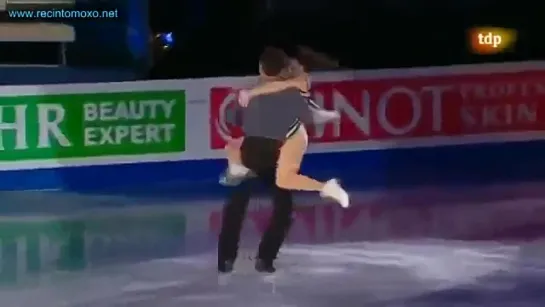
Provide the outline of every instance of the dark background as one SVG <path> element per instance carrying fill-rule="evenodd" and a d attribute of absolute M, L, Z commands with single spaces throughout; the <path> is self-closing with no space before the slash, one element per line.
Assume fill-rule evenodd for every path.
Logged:
<path fill-rule="evenodd" d="M 153 29 L 173 31 L 178 39 L 175 46 L 156 65 L 153 76 L 170 78 L 186 76 L 242 75 L 256 72 L 256 57 L 265 44 L 280 45 L 291 51 L 296 44 L 305 44 L 316 50 L 325 52 L 340 60 L 342 66 L 354 68 L 379 68 L 442 65 L 543 59 L 545 55 L 545 44 L 541 33 L 545 28 L 543 15 L 545 4 L 539 1 L 448 0 L 442 1 L 414 0 L 359 0 L 311 0 L 231 1 L 199 0 L 169 1 L 150 2 L 150 22 Z M 518 40 L 512 52 L 496 55 L 483 56 L 474 54 L 468 48 L 467 29 L 477 26 L 493 26 L 513 28 L 518 31 Z"/>
<path fill-rule="evenodd" d="M 69 70 L 54 78 L 48 77 L 52 70 L 31 72 L 0 69 L 0 84 L 19 84 L 25 81 L 25 75 L 44 74 L 43 78 L 32 80 L 38 84 L 45 82 L 81 82 L 113 81 L 148 78 L 159 79 L 252 74 L 256 72 L 258 55 L 266 44 L 285 48 L 291 54 L 297 45 L 305 45 L 338 59 L 342 67 L 360 69 L 425 66 L 511 61 L 536 60 L 545 58 L 545 43 L 541 33 L 545 28 L 545 2 L 533 0 L 506 1 L 498 0 L 279 0 L 239 0 L 235 1 L 215 0 L 76 0 L 77 9 L 118 9 L 120 18 L 113 20 L 63 20 L 53 21 L 73 24 L 76 30 L 76 42 L 66 45 Z M 512 51 L 497 55 L 474 55 L 468 48 L 467 30 L 477 26 L 491 26 L 512 28 L 518 32 L 518 40 Z M 44 43 L 0 43 L 0 64 L 56 64 L 59 59 L 57 45 Z M 160 43 L 151 41 L 154 33 L 173 32 L 176 41 L 171 48 L 163 49 Z M 0 22 L 34 22 L 27 20 L 10 20 L 5 12 L 0 14 Z M 6 75 L 18 75 L 17 81 L 8 79 Z M 92 79 L 86 75 L 91 69 L 95 71 Z"/>

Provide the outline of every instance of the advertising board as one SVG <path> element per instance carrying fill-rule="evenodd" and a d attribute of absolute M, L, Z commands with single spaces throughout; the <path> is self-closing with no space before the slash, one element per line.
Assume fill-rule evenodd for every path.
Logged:
<path fill-rule="evenodd" d="M 311 141 L 316 152 L 391 148 L 502 142 L 523 139 L 544 139 L 545 113 L 540 109 L 541 101 L 545 101 L 545 70 L 536 71 L 494 72 L 489 74 L 460 72 L 446 75 L 372 78 L 360 80 L 348 80 L 318 81 L 313 84 L 312 92 L 316 103 L 328 109 L 338 110 L 341 114 L 341 121 L 316 126 L 311 129 Z M 210 131 L 211 149 L 224 148 L 226 138 L 242 136 L 240 129 L 228 124 L 223 114 L 235 103 L 235 96 L 230 88 L 211 88 L 211 124 Z"/>
<path fill-rule="evenodd" d="M 303 167 L 321 176 L 335 175 L 360 186 L 406 183 L 410 176 L 410 182 L 432 182 L 478 178 L 482 180 L 535 177 L 540 166 L 545 120 L 541 106 L 545 96 L 545 64 L 540 62 L 521 62 L 437 67 L 327 72 L 313 74 L 313 94 L 317 103 L 341 113 L 341 121 L 309 128 L 312 143 Z M 193 186 L 190 191 L 220 191 L 216 177 L 225 165 L 223 147 L 227 137 L 240 135 L 238 128 L 227 125 L 222 115 L 233 103 L 232 89 L 247 87 L 256 77 L 222 77 L 205 79 L 141 81 L 137 82 L 27 86 L 7 86 L 0 89 L 0 190 L 56 189 L 73 190 L 97 190 L 119 186 L 146 186 L 152 183 L 184 181 L 202 184 L 200 188 Z M 508 167 L 511 157 L 524 152 L 525 159 L 515 167 Z M 494 170 L 498 164 L 506 168 L 501 174 Z M 417 171 L 422 179 L 407 175 Z M 361 178 L 362 171 L 369 175 Z M 115 119 L 110 112 L 117 112 Z"/>
<path fill-rule="evenodd" d="M 152 91 L 126 92 L 54 94 L 2 96 L 0 91 L 0 169 L 11 169 L 62 166 L 64 160 L 79 161 L 83 164 L 90 164 L 98 160 L 115 162 L 119 156 L 131 157 L 158 154 L 182 153 L 185 149 L 185 102 L 184 91 Z"/>

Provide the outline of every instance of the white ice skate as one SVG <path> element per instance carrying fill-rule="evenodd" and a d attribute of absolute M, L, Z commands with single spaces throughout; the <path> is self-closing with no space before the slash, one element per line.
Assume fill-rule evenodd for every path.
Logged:
<path fill-rule="evenodd" d="M 349 205 L 349 196 L 347 192 L 341 187 L 336 179 L 328 180 L 320 193 L 321 196 L 325 198 L 329 198 L 333 199 L 339 203 L 343 208 L 347 208 Z"/>

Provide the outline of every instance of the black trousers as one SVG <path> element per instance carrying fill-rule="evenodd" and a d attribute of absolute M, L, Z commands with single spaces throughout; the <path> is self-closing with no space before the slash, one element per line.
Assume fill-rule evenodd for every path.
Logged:
<path fill-rule="evenodd" d="M 282 142 L 265 138 L 245 137 L 241 147 L 242 161 L 244 165 L 256 173 L 257 177 L 271 189 L 273 201 L 273 211 L 269 225 L 264 233 L 259 246 L 257 257 L 266 261 L 271 261 L 276 258 L 280 248 L 284 241 L 292 224 L 293 204 L 292 192 L 276 186 L 275 182 L 277 161 Z M 223 220 L 218 245 L 218 262 L 236 259 L 239 245 L 240 235 L 252 192 L 252 186 L 250 180 L 246 181 L 233 188 L 223 210 Z"/>

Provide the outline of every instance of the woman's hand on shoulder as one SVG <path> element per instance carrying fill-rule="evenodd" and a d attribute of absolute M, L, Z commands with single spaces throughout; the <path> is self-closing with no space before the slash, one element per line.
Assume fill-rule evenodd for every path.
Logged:
<path fill-rule="evenodd" d="M 248 90 L 243 89 L 238 92 L 238 101 L 239 105 L 243 107 L 247 107 L 249 103 L 251 98 L 250 93 Z"/>

